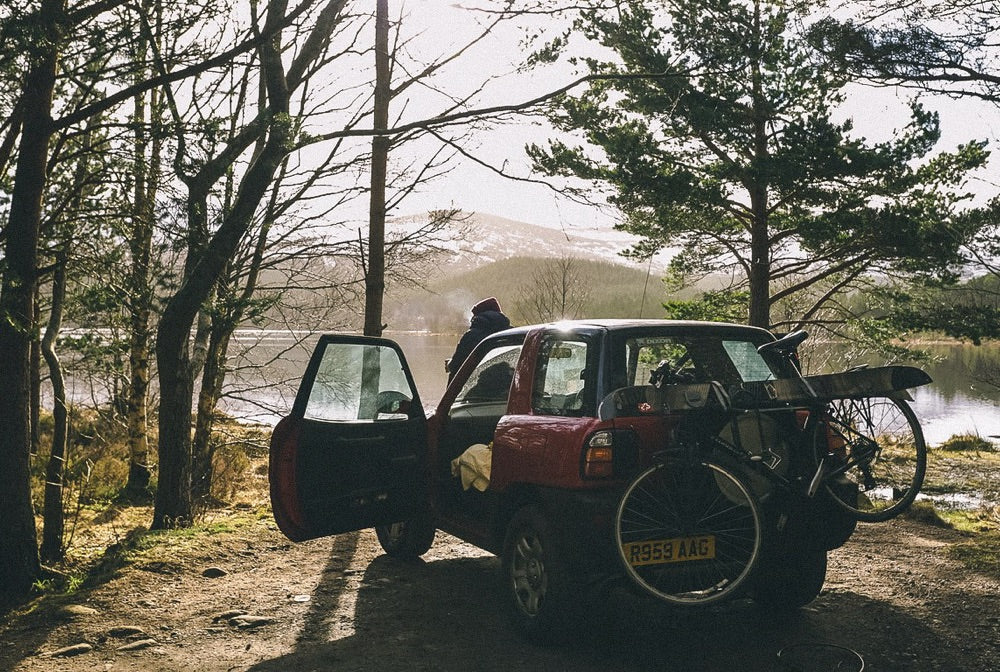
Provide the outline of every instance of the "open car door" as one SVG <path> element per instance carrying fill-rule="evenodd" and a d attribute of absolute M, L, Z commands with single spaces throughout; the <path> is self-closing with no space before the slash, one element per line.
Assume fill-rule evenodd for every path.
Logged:
<path fill-rule="evenodd" d="M 277 424 L 271 438 L 269 476 L 273 512 L 280 529 L 292 540 L 298 541 L 406 520 L 425 506 L 427 444 L 426 419 L 409 369 L 398 345 L 389 339 L 355 336 L 323 335 L 313 353 L 290 414 Z"/>

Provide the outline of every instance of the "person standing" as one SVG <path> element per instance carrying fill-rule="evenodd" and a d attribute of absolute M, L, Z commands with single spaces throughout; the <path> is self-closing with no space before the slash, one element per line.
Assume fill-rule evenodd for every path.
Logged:
<path fill-rule="evenodd" d="M 489 297 L 475 304 L 471 309 L 472 315 L 469 328 L 461 338 L 452 357 L 447 362 L 448 381 L 450 382 L 465 360 L 478 343 L 491 334 L 504 330 L 511 326 L 509 319 L 502 311 L 498 300 L 494 297 Z"/>

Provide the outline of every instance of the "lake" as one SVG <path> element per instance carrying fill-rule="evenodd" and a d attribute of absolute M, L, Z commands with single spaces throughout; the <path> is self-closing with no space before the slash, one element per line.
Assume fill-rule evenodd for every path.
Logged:
<path fill-rule="evenodd" d="M 1000 436 L 1000 389 L 980 380 L 991 371 L 995 380 L 1000 378 L 1000 345 L 935 344 L 926 348 L 934 358 L 921 366 L 934 378 L 934 383 L 911 391 L 914 398 L 913 408 L 921 422 L 928 444 L 937 444 L 956 434 L 970 432 L 984 436 Z M 302 372 L 316 338 L 300 334 L 296 338 L 306 338 L 300 345 L 288 332 L 241 330 L 238 334 L 236 347 L 243 346 L 245 353 L 233 359 L 237 371 L 231 378 L 224 410 L 236 416 L 272 424 L 290 408 Z M 429 407 L 442 396 L 447 382 L 443 361 L 451 355 L 459 336 L 408 332 L 398 333 L 386 332 L 386 337 L 396 341 L 401 345 L 414 376 L 423 404 Z M 803 352 L 807 366 L 811 361 L 829 361 L 830 352 Z M 867 362 L 874 366 L 882 363 L 873 358 Z M 817 365 L 810 372 L 819 372 L 825 366 Z M 853 359 L 852 364 L 866 361 Z"/>

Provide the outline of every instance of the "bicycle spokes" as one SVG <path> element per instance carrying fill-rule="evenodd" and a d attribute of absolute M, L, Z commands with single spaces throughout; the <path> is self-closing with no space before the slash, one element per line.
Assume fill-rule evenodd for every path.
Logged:
<path fill-rule="evenodd" d="M 695 605 L 713 602 L 733 593 L 744 584 L 757 562 L 762 541 L 761 515 L 756 501 L 745 483 L 725 467 L 710 462 L 675 460 L 655 465 L 638 476 L 626 490 L 619 505 L 615 521 L 617 545 L 625 570 L 639 586 L 660 599 L 677 604 Z"/>
<path fill-rule="evenodd" d="M 889 519 L 905 510 L 915 498 L 922 484 L 926 463 L 926 449 L 920 428 L 912 411 L 904 401 L 881 397 L 837 400 L 829 404 L 825 420 L 817 425 L 818 429 L 814 438 L 818 462 L 829 466 L 829 473 L 823 476 L 827 490 L 836 502 L 852 512 L 859 520 L 876 521 Z M 853 483 L 858 491 L 856 501 L 846 495 L 850 490 L 829 487 L 830 480 L 839 477 Z"/>

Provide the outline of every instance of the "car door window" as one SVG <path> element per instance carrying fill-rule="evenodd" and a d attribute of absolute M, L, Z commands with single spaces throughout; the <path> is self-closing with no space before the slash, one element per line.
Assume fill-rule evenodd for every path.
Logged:
<path fill-rule="evenodd" d="M 591 413 L 593 405 L 591 395 L 595 366 L 588 367 L 590 348 L 585 340 L 557 338 L 548 338 L 543 343 L 539 356 L 532 398 L 534 414 L 543 415 L 557 415 L 580 416 Z"/>
<path fill-rule="evenodd" d="M 438 444 L 438 461 L 437 470 L 443 482 L 450 484 L 451 492 L 462 492 L 460 480 L 453 478 L 452 461 L 476 444 L 487 445 L 492 443 L 498 423 L 506 413 L 514 371 L 522 349 L 522 344 L 498 345 L 487 352 L 473 370 L 446 413 L 448 420 L 442 426 Z"/>
<path fill-rule="evenodd" d="M 320 362 L 306 402 L 304 415 L 306 419 L 334 422 L 368 422 L 376 420 L 405 420 L 408 416 L 404 409 L 412 394 L 399 354 L 392 348 L 378 345 L 352 344 L 326 348 Z"/>
<path fill-rule="evenodd" d="M 455 399 L 454 406 L 464 406 L 472 404 L 502 404 L 505 408 L 513 378 L 514 368 L 520 355 L 522 344 L 497 347 L 486 354 L 470 375 Z"/>

